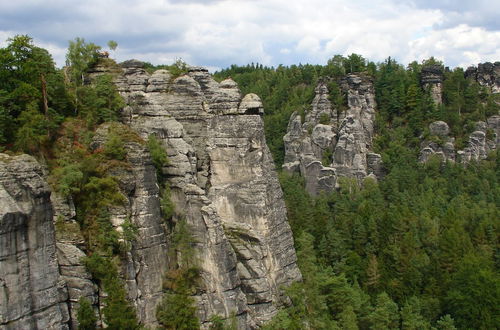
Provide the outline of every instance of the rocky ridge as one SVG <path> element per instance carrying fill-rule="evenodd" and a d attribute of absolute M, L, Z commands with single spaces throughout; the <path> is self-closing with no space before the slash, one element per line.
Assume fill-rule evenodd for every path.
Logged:
<path fill-rule="evenodd" d="M 285 146 L 285 162 L 283 166 L 284 170 L 291 173 L 297 172 L 304 176 L 306 183 L 306 190 L 311 194 L 316 195 L 323 191 L 328 192 L 336 188 L 338 177 L 353 177 L 359 179 L 369 176 L 376 178 L 382 176 L 380 155 L 372 152 L 372 142 L 374 131 L 375 107 L 375 94 L 371 78 L 362 74 L 349 74 L 338 82 L 347 99 L 347 109 L 342 111 L 333 107 L 329 99 L 329 93 L 326 81 L 321 81 L 315 89 L 316 95 L 312 103 L 312 107 L 303 120 L 298 112 L 294 112 L 291 117 L 284 140 Z"/>

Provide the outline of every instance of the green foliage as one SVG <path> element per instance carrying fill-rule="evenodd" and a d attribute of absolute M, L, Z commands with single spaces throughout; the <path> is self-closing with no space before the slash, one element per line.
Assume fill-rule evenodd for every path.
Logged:
<path fill-rule="evenodd" d="M 114 51 L 118 47 L 118 43 L 117 42 L 113 40 L 109 40 L 107 44 L 110 50 Z"/>
<path fill-rule="evenodd" d="M 104 122 L 115 121 L 118 119 L 120 110 L 124 107 L 125 103 L 117 91 L 115 86 L 112 81 L 112 77 L 106 74 L 98 76 L 92 85 L 87 85 L 79 87 L 76 87 L 75 91 L 77 98 L 77 107 L 79 110 L 79 115 L 86 120 L 89 127 L 93 127 Z"/>
<path fill-rule="evenodd" d="M 462 328 L 494 328 L 494 323 L 498 323 L 498 315 L 493 306 L 498 306 L 498 250 L 499 215 L 497 205 L 500 200 L 499 179 L 500 158 L 497 152 L 487 160 L 464 167 L 456 164 L 429 163 L 425 165 L 417 163 L 417 155 L 404 147 L 405 141 L 402 137 L 383 148 L 390 170 L 380 183 L 369 180 L 364 182 L 362 187 L 349 180 L 340 180 L 340 189 L 327 196 L 312 198 L 305 193 L 302 178 L 281 174 L 280 179 L 284 191 L 289 220 L 295 235 L 300 265 L 305 283 L 293 285 L 288 294 L 292 297 L 293 305 L 280 312 L 268 328 L 304 328 L 305 310 L 317 319 L 333 318 L 341 328 L 363 328 L 447 329 Z M 312 234 L 308 239 L 304 241 L 304 232 Z M 312 281 L 316 286 L 302 288 Z"/>
<path fill-rule="evenodd" d="M 497 307 L 500 300 L 500 276 L 492 267 L 489 259 L 468 254 L 464 259 L 460 260 L 458 268 L 451 278 L 450 288 L 445 299 L 445 308 L 454 318 L 459 328 L 493 329 L 500 324 L 500 313 Z"/>
<path fill-rule="evenodd" d="M 23 35 L 19 35 L 7 40 L 7 47 L 0 49 L 0 143 L 8 148 L 38 155 L 42 154 L 47 148 L 55 130 L 61 122 L 63 115 L 67 113 L 69 106 L 68 97 L 64 89 L 63 75 L 56 69 L 50 54 L 45 50 L 34 45 L 30 37 Z"/>
<path fill-rule="evenodd" d="M 91 66 L 97 62 L 98 56 L 98 51 L 102 48 L 92 43 L 87 43 L 84 38 L 77 37 L 73 40 L 69 42 L 68 51 L 66 55 L 66 64 L 69 69 L 68 71 L 72 81 L 77 85 L 83 85 L 84 81 L 84 75 Z"/>
<path fill-rule="evenodd" d="M 126 151 L 124 147 L 124 142 L 120 136 L 114 132 L 111 132 L 108 136 L 108 138 L 104 146 L 104 153 L 107 158 L 111 159 L 120 160 L 124 160 L 126 156 Z"/>
<path fill-rule="evenodd" d="M 395 329 L 399 328 L 399 320 L 398 305 L 384 292 L 383 292 L 377 296 L 374 308 L 367 318 L 370 325 L 370 329 L 384 330 L 385 329 Z"/>
<path fill-rule="evenodd" d="M 160 205 L 162 213 L 162 215 L 165 220 L 169 220 L 174 216 L 175 212 L 175 206 L 173 202 L 171 200 L 171 193 L 170 188 L 168 184 L 166 184 L 162 192 L 161 193 Z"/>
<path fill-rule="evenodd" d="M 78 330 L 94 330 L 98 328 L 96 326 L 97 318 L 93 309 L 90 301 L 86 298 L 82 296 L 79 300 L 79 307 L 77 313 L 77 320 L 79 324 Z"/>
<path fill-rule="evenodd" d="M 233 312 L 233 315 L 227 320 L 218 315 L 212 315 L 209 320 L 211 322 L 209 330 L 237 330 L 237 321 L 236 317 Z"/>
<path fill-rule="evenodd" d="M 175 78 L 185 74 L 188 72 L 189 65 L 181 59 L 179 57 L 174 63 L 170 65 L 152 65 L 151 63 L 145 62 L 144 65 L 145 69 L 150 73 L 151 73 L 157 70 L 162 69 L 168 70 L 172 75 L 172 78 Z"/>
<path fill-rule="evenodd" d="M 185 220 L 180 220 L 174 228 L 171 241 L 172 245 L 171 251 L 176 254 L 171 257 L 176 261 L 177 266 L 170 269 L 166 274 L 164 282 L 164 287 L 165 291 L 162 300 L 156 310 L 156 314 L 158 321 L 164 329 L 199 329 L 199 321 L 196 315 L 195 299 L 191 296 L 197 292 L 199 285 L 200 274 L 194 248 L 195 241 L 192 235 L 189 227 Z"/>
<path fill-rule="evenodd" d="M 330 123 L 330 117 L 327 113 L 323 113 L 320 115 L 319 122 L 321 124 L 322 124 L 326 125 Z"/>
<path fill-rule="evenodd" d="M 322 165 L 325 166 L 330 166 L 332 162 L 333 155 L 333 151 L 331 149 L 327 149 L 323 152 L 322 159 Z"/>
<path fill-rule="evenodd" d="M 156 315 L 158 321 L 164 329 L 194 330 L 199 329 L 199 322 L 196 316 L 196 308 L 194 305 L 194 298 L 184 294 L 168 293 L 163 296 L 162 300 L 158 306 Z"/>
<path fill-rule="evenodd" d="M 150 135 L 147 142 L 147 146 L 151 155 L 152 160 L 157 172 L 157 178 L 163 178 L 163 170 L 162 172 L 163 167 L 169 164 L 167 154 L 164 148 L 161 143 L 155 135 Z"/>
<path fill-rule="evenodd" d="M 97 253 L 94 253 L 84 259 L 85 266 L 89 271 L 94 279 L 99 281 L 107 295 L 104 299 L 104 309 L 103 307 L 104 320 L 109 329 L 140 329 L 133 308 L 126 298 L 127 294 L 124 285 L 120 279 L 117 266 L 109 257 L 102 256 Z"/>

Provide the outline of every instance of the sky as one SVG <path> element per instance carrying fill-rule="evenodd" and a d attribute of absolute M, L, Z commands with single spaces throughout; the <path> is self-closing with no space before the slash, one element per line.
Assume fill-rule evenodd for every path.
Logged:
<path fill-rule="evenodd" d="M 64 65 L 66 49 L 70 40 L 80 37 L 106 48 L 108 40 L 115 40 L 119 47 L 110 55 L 119 62 L 133 58 L 157 64 L 170 64 L 179 58 L 191 65 L 206 66 L 212 71 L 227 67 L 232 64 L 245 65 L 253 62 L 271 66 L 305 63 L 324 64 L 336 54 L 345 55 L 357 53 L 374 62 L 381 62 L 390 56 L 404 65 L 414 60 L 420 61 L 433 56 L 451 67 L 464 67 L 486 61 L 500 61 L 500 1 L 496 0 L 260 0 L 22 0 L 13 1 L 2 0 L 0 4 L 0 46 L 5 47 L 8 38 L 18 34 L 26 34 L 32 37 L 36 45 L 48 49 L 59 67 Z"/>

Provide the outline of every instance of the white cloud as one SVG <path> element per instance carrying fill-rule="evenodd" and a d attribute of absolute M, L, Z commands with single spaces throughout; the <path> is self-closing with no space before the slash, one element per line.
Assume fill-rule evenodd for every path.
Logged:
<path fill-rule="evenodd" d="M 410 51 L 406 58 L 406 61 L 413 59 L 420 61 L 431 56 L 442 59 L 447 63 L 454 63 L 454 65 L 464 67 L 486 61 L 496 61 L 500 60 L 500 31 L 488 31 L 482 28 L 476 27 L 471 27 L 462 23 L 461 25 L 448 29 L 433 31 L 429 34 L 425 36 L 409 42 Z"/>
<path fill-rule="evenodd" d="M 404 63 L 425 58 L 432 55 L 443 58 L 447 64 L 452 66 L 473 61 L 498 60 L 498 35 L 500 28 L 495 20 L 485 20 L 483 27 L 474 15 L 479 13 L 486 18 L 498 16 L 500 5 L 483 0 L 474 1 L 468 0 L 463 4 L 442 0 L 381 0 L 377 1 L 319 0 L 300 1 L 296 0 L 194 0 L 103 1 L 99 0 L 76 1 L 60 0 L 34 1 L 21 0 L 0 4 L 0 38 L 18 33 L 32 35 L 38 44 L 50 50 L 60 66 L 64 63 L 64 53 L 68 40 L 78 36 L 102 45 L 111 39 L 116 40 L 119 45 L 115 55 L 118 60 L 136 58 L 154 63 L 166 63 L 181 57 L 190 64 L 217 67 L 256 62 L 268 65 L 299 63 L 324 63 L 335 54 L 359 53 L 370 60 L 381 61 L 390 56 Z"/>

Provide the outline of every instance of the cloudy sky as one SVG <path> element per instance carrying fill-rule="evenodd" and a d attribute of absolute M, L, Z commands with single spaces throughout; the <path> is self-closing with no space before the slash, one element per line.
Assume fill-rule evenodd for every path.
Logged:
<path fill-rule="evenodd" d="M 1 0 L 0 5 L 0 46 L 5 46 L 7 38 L 17 34 L 27 34 L 34 38 L 36 44 L 49 50 L 58 64 L 63 65 L 68 41 L 80 37 L 103 46 L 111 39 L 118 42 L 118 49 L 111 55 L 119 61 L 135 58 L 157 64 L 168 64 L 179 58 L 190 64 L 206 66 L 213 70 L 235 64 L 260 63 L 268 65 L 308 63 L 323 64 L 334 55 L 357 53 L 375 62 L 382 61 L 390 56 L 404 64 L 434 56 L 442 60 L 449 66 L 466 66 L 486 61 L 500 61 L 500 1 L 484 0 L 202 0 Z"/>

